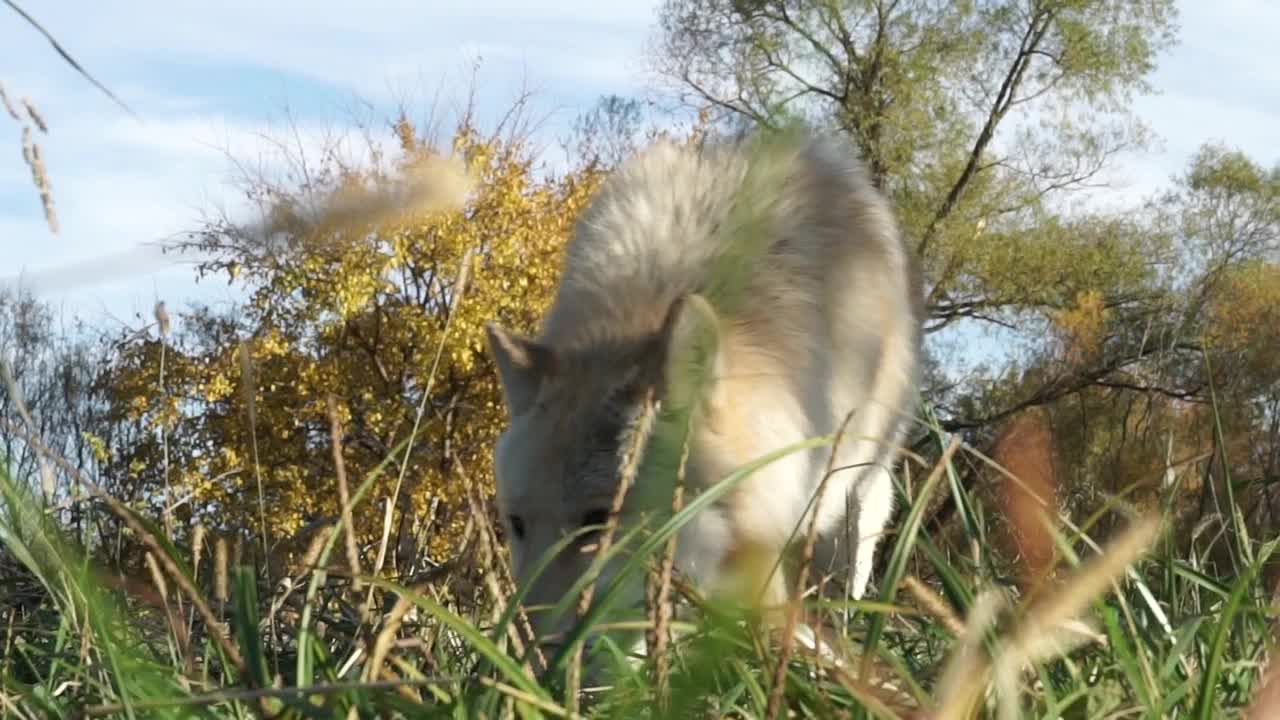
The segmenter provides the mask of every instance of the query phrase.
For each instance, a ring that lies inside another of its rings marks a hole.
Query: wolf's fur
[[[660,142],[612,174],[583,216],[568,250],[558,294],[537,338],[520,336],[490,324],[489,337],[511,419],[496,448],[498,502],[512,546],[516,577],[523,582],[545,549],[609,507],[617,485],[620,448],[638,431],[646,390],[663,401],[672,388],[671,363],[704,332],[714,337],[713,380],[697,397],[699,421],[689,444],[687,486],[693,495],[743,464],[789,444],[835,432],[847,414],[854,411],[818,514],[818,529],[829,538],[839,532],[849,506],[856,544],[849,590],[855,598],[864,595],[876,545],[893,510],[892,464],[915,399],[922,309],[919,270],[901,238],[889,207],[849,148],[833,139],[806,137],[764,157],[745,152],[743,142],[717,142],[694,148]],[[698,514],[678,536],[677,567],[708,590],[750,589],[769,604],[785,601],[786,587],[773,565],[808,525],[805,510],[824,474],[831,448],[821,447],[776,461],[741,482],[723,501]],[[768,191],[757,208],[770,228],[762,256],[748,266],[740,303],[717,307],[709,283],[732,238],[733,202],[753,162]],[[581,543],[558,555],[530,590],[528,603],[555,603],[591,560]],[[551,625],[534,622],[543,633],[565,628]]]

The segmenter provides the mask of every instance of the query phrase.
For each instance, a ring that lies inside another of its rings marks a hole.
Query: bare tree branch
[[[1038,10],[1029,20],[1018,53],[1010,65],[981,130],[969,154],[966,165],[940,205],[922,236],[916,251],[923,256],[936,233],[939,225],[952,212],[964,192],[977,173],[982,157],[995,134],[996,129],[1017,97],[1017,91],[1033,58],[1033,52],[1039,45],[1053,22],[1054,14],[1052,10]]]

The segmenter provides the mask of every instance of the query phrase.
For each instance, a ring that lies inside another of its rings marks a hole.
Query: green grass
[[[948,455],[915,490],[883,555],[874,595],[861,602],[811,601],[808,608],[838,629],[846,667],[838,670],[802,650],[787,659],[785,707],[798,717],[948,717],[1113,718],[1242,717],[1259,686],[1270,646],[1275,612],[1260,577],[1277,541],[1254,542],[1246,558],[1237,539],[1216,536],[1241,572],[1214,575],[1207,560],[1211,546],[1170,542],[1163,522],[1101,544],[1067,522],[1054,523],[1053,536],[1061,552],[1060,584],[1036,597],[1020,597],[1010,579],[1018,567],[997,554],[990,530],[1001,511],[952,480],[958,457]],[[360,619],[361,594],[328,563],[339,533],[330,534],[314,569],[291,577],[293,603],[261,584],[254,567],[229,568],[230,597],[218,598],[209,547],[201,560],[161,537],[157,546],[172,556],[166,573],[186,573],[197,596],[181,591],[175,578],[142,574],[153,598],[106,588],[99,568],[56,526],[27,485],[5,477],[0,535],[12,563],[6,575],[27,579],[24,603],[6,603],[0,661],[4,713],[16,717],[497,717],[565,717],[565,657],[547,672],[533,673],[509,639],[514,618],[500,598],[463,596],[447,580],[412,589],[382,578],[369,578],[383,612]],[[736,611],[682,595],[682,632],[670,646],[670,700],[661,714],[652,660],[630,666],[612,636],[593,645],[588,659],[610,670],[608,686],[583,690],[581,714],[590,717],[765,717],[779,647]],[[658,532],[638,531],[618,539],[617,552],[634,551],[627,572],[636,575],[689,513],[669,517]],[[920,524],[927,494],[955,494],[961,539],[933,537]],[[603,609],[586,617],[580,638],[614,620]],[[210,630],[192,608],[204,603],[225,627]],[[214,636],[221,631],[242,659],[240,668]],[[1060,622],[1077,618],[1092,630],[1064,631]],[[369,660],[380,643],[384,650],[376,670]],[[353,500],[366,503],[367,477]],[[717,488],[726,491],[749,467]],[[919,586],[936,593],[931,605]]]
[[[128,529],[127,543],[141,560],[128,568],[102,567],[94,550],[73,543],[28,478],[0,478],[0,712],[6,717],[208,717],[212,718],[489,717],[769,717],[771,708],[792,718],[1243,718],[1266,672],[1276,619],[1264,573],[1279,540],[1251,537],[1231,495],[1221,505],[1215,532],[1194,536],[1177,516],[1178,484],[1167,491],[1162,504],[1137,511],[1119,497],[1080,520],[1049,516],[1031,531],[1058,555],[1056,570],[1044,584],[1019,582],[1026,569],[998,549],[1011,500],[965,485],[960,470],[990,462],[942,433],[929,418],[933,459],[907,462],[898,487],[902,510],[884,542],[870,595],[857,603],[830,596],[806,599],[807,614],[832,632],[840,667],[802,649],[788,653],[747,614],[677,587],[678,633],[663,657],[629,662],[624,650],[641,632],[650,613],[616,606],[625,583],[644,582],[654,560],[683,522],[763,464],[794,450],[831,443],[824,437],[750,462],[676,511],[621,533],[609,552],[627,554],[619,576],[595,589],[594,604],[557,655],[541,659],[528,652],[496,532],[478,512],[475,540],[452,571],[408,588],[387,575],[353,577],[334,552],[343,531],[340,521],[320,536],[306,563],[283,576],[249,565],[232,566],[224,545],[165,537],[158,524],[100,492],[90,478],[76,478],[99,502],[88,511],[113,513]],[[686,426],[681,416],[663,418],[650,473],[672,473]],[[415,438],[412,433],[354,488],[349,511],[374,512],[370,489]],[[719,301],[733,303],[737,268],[750,265],[754,246],[748,241],[729,262]],[[931,507],[945,499],[957,509],[945,532],[925,522]],[[579,685],[576,650],[591,639],[587,682]],[[559,610],[572,612],[578,592],[594,580],[590,573],[566,594]],[[1121,529],[1095,538],[1103,518]],[[645,487],[666,487],[661,477],[646,474]],[[755,226],[747,202],[741,226]],[[103,580],[126,575],[122,586]]]

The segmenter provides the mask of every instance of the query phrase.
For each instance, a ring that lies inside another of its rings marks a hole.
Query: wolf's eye
[[[508,518],[513,532],[517,539],[523,539],[525,532],[525,528],[523,520],[520,516],[512,515]]]
[[[586,512],[582,519],[582,527],[599,526],[604,526],[608,522],[610,511],[606,509],[597,509]],[[597,532],[600,528],[596,528]]]

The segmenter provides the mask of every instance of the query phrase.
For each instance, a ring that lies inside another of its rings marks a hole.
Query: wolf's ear
[[[659,335],[663,351],[662,392],[665,404],[681,407],[713,399],[717,380],[721,373],[720,334],[719,319],[715,310],[705,298],[697,294],[689,294],[677,300],[669,311]]]
[[[485,328],[491,352],[496,364],[505,402],[512,417],[521,414],[532,405],[544,380],[556,370],[556,355],[550,348],[540,344],[529,338],[507,331],[495,323],[488,323]]]

